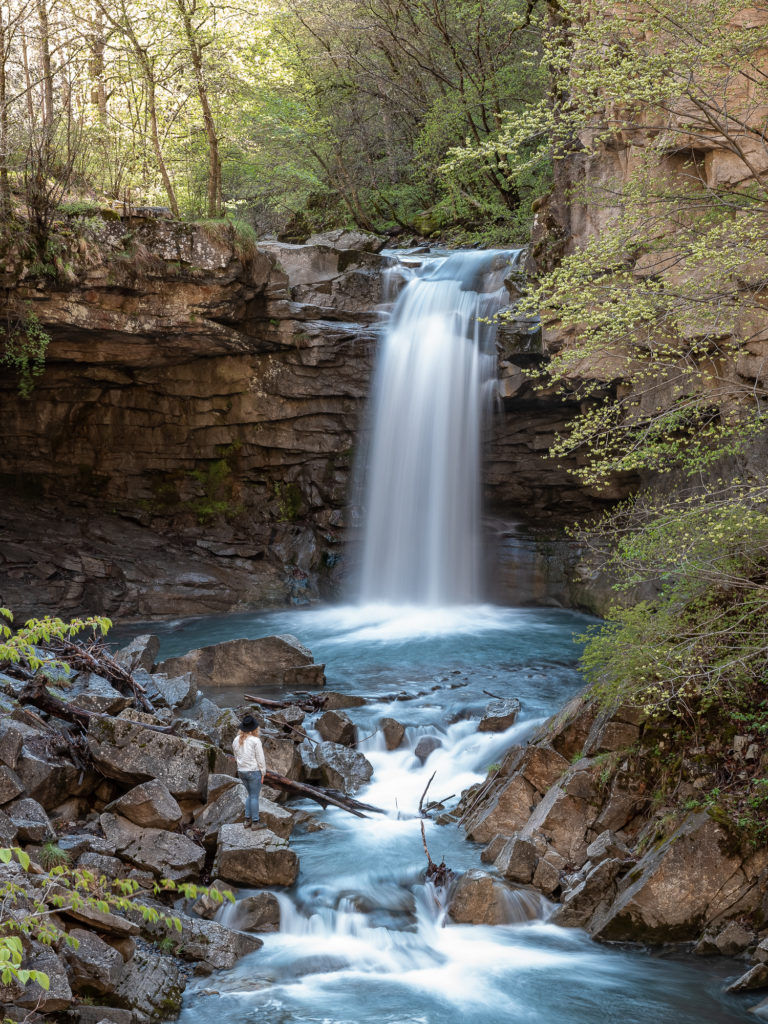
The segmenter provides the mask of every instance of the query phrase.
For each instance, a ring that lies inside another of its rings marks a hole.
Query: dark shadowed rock
[[[71,1019],[78,1024],[99,1024],[103,1021],[107,1021],[111,1024],[133,1024],[133,1017],[130,1010],[107,1006],[81,1004],[73,1007],[70,1011]]]
[[[370,780],[374,768],[361,752],[327,741],[316,746],[316,752],[321,783],[330,788],[339,789],[346,793],[353,793]]]
[[[202,798],[206,792],[208,775],[208,751],[201,742],[145,729],[141,723],[118,717],[114,719],[91,719],[88,730],[88,746],[96,766],[107,776],[124,782],[135,783],[156,779],[162,781],[175,798],[195,797]]]
[[[173,676],[190,673],[195,686],[224,686],[250,688],[279,685],[309,687],[324,685],[324,666],[315,665],[311,652],[293,636],[285,635],[254,639],[238,639],[194,650],[183,656],[166,660],[158,666],[158,671]]]
[[[4,810],[10,819],[17,832],[19,839],[30,842],[42,842],[49,839],[53,839],[55,835],[45,810],[36,800],[29,798],[20,798],[5,806]]]
[[[517,718],[521,708],[520,702],[516,697],[506,699],[495,699],[489,702],[478,725],[478,731],[501,732],[513,725]]]
[[[384,736],[387,750],[393,750],[399,747],[405,735],[405,726],[394,718],[386,717],[380,720],[379,724]]]
[[[106,807],[105,811],[120,815],[141,826],[174,830],[182,821],[182,811],[177,802],[163,783],[156,779],[152,779],[135,787]]]
[[[112,992],[118,983],[123,971],[123,959],[118,952],[92,932],[84,929],[76,928],[70,931],[70,936],[77,940],[77,947],[64,946],[64,954],[68,965],[71,984],[73,991],[91,993],[96,992],[104,994]]]
[[[356,728],[347,715],[342,711],[330,710],[321,715],[316,724],[317,729],[323,740],[351,747],[355,745],[356,737]]]
[[[240,824],[229,824],[221,827],[216,861],[218,874],[221,879],[242,885],[261,886],[292,885],[298,875],[299,863],[297,855],[288,847],[288,843],[267,829],[255,829],[247,830]]]
[[[414,750],[414,755],[424,764],[433,751],[443,746],[442,740],[434,736],[427,736],[421,738],[417,743]]]
[[[0,805],[6,804],[24,792],[24,787],[22,781],[14,771],[3,764],[0,768]]]
[[[125,965],[114,998],[116,1003],[133,1011],[135,1023],[145,1024],[174,1017],[178,1014],[186,981],[184,974],[171,958],[146,951],[137,951],[135,957]]]
[[[556,910],[551,919],[553,923],[566,927],[584,927],[601,904],[607,905],[615,895],[615,879],[625,867],[621,860],[607,859],[594,866],[580,883],[564,894],[562,903]]]

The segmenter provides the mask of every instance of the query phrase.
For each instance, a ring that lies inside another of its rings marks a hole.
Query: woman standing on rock
[[[234,739],[232,747],[237,763],[238,775],[245,785],[247,792],[245,815],[245,828],[251,828],[253,823],[259,823],[259,798],[266,767],[262,743],[259,737],[260,724],[252,715],[248,714],[242,720],[239,731]]]

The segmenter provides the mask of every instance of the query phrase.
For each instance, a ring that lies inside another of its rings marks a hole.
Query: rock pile
[[[0,893],[15,892],[10,917],[25,916],[41,905],[57,934],[52,946],[44,945],[36,928],[25,938],[22,968],[45,972],[51,983],[47,991],[35,983],[0,986],[3,1016],[21,1021],[32,1009],[42,1014],[65,1011],[82,1024],[147,1024],[176,1015],[192,962],[197,972],[227,968],[262,944],[253,933],[279,928],[279,905],[271,892],[249,896],[232,909],[232,928],[212,919],[221,903],[208,894],[178,902],[178,890],[159,897],[152,892],[162,878],[179,885],[209,883],[212,890],[288,886],[298,878],[299,859],[289,844],[296,817],[277,800],[282,794],[265,786],[260,803],[260,828],[244,829],[245,787],[238,781],[231,745],[240,715],[201,696],[197,685],[215,686],[232,667],[240,684],[256,690],[262,682],[323,685],[323,669],[292,636],[224,643],[157,666],[158,638],[144,635],[116,654],[114,661],[142,687],[153,713],[136,709],[136,700],[96,673],[69,671],[46,689],[62,716],[28,702],[35,696],[22,670],[0,671],[0,847],[18,847],[32,859],[28,872],[16,859],[0,866]],[[301,726],[307,713],[292,705],[269,713],[262,732],[268,771],[299,782],[314,777],[347,794],[371,777],[372,767],[354,747],[354,727],[343,711],[317,709],[329,739],[314,744]],[[67,870],[59,877],[48,874],[55,864],[87,873],[94,900],[76,894]],[[115,898],[114,879],[134,889],[128,904]],[[162,922],[171,915],[179,922],[170,927]]]
[[[698,953],[751,956],[751,968],[732,986],[733,990],[768,987],[768,849],[742,847],[717,819],[701,808],[677,815],[655,808],[645,780],[631,770],[627,752],[641,744],[646,723],[639,708],[622,707],[610,713],[598,711],[594,703],[580,695],[540,730],[526,746],[512,746],[494,775],[462,796],[461,819],[468,838],[485,845],[481,859],[494,866],[494,874],[462,883],[449,912],[459,920],[467,920],[468,892],[475,890],[475,920],[498,923],[504,885],[510,892],[522,885],[557,903],[550,920],[562,926],[585,928],[596,940],[653,943],[690,942]]]

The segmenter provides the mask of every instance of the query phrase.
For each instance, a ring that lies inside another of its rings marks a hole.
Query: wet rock
[[[133,1011],[135,1024],[147,1024],[175,1017],[179,1012],[186,981],[184,974],[171,958],[146,951],[137,951],[135,957],[125,965],[113,999],[116,1003]]]
[[[493,864],[496,868],[507,880],[524,884],[531,882],[538,860],[538,856],[535,845],[531,841],[518,836],[516,836],[506,841]]]
[[[324,713],[318,720],[316,724],[317,729],[322,739],[333,743],[351,747],[355,745],[356,739],[356,728],[348,716],[341,711],[330,710]]]
[[[20,840],[28,842],[42,842],[56,837],[44,808],[36,800],[29,798],[20,798],[6,805],[4,809],[17,833]]]
[[[316,751],[321,783],[327,787],[341,790],[346,793],[353,793],[369,781],[373,774],[373,767],[361,752],[327,741],[317,745]]]
[[[484,714],[478,725],[478,731],[501,732],[513,725],[517,718],[521,708],[520,701],[516,698],[491,700],[486,707]]]
[[[307,781],[312,782],[319,781],[321,777],[321,773],[316,744],[307,739],[298,746],[297,751],[300,759],[301,769],[301,777]]]
[[[70,983],[75,992],[98,993],[111,993],[117,985],[123,970],[123,959],[118,952],[92,932],[84,929],[75,928],[70,931],[70,937],[77,941],[77,947],[64,946],[64,955],[69,968]]]
[[[141,723],[119,717],[115,719],[94,719],[90,721],[88,731],[88,746],[96,766],[106,775],[119,781],[133,783],[157,779],[163,783],[175,798],[203,797],[207,789],[208,771],[208,751],[202,743],[146,729]]]
[[[118,855],[139,867],[175,881],[198,880],[205,858],[204,850],[185,836],[160,829],[142,827],[114,814],[103,813],[100,818],[101,825],[109,842],[113,844]]]
[[[533,894],[523,890],[516,892],[501,880],[480,869],[474,869],[467,872],[458,879],[450,899],[447,911],[449,917],[457,923],[482,924],[492,925],[511,923],[536,918],[540,908],[540,899]]]
[[[163,783],[156,779],[152,779],[135,787],[106,807],[105,811],[120,815],[141,826],[174,830],[182,821],[182,812],[178,803]]]
[[[736,921],[732,921],[714,938],[714,944],[718,952],[724,956],[736,956],[748,949],[755,942],[755,934]]]
[[[602,861],[591,869],[580,883],[563,895],[562,902],[549,920],[563,927],[584,927],[600,904],[610,902],[615,894],[614,880],[625,867],[620,860],[609,859]]]
[[[83,710],[112,715],[118,714],[131,704],[131,698],[124,695],[110,684],[108,680],[94,673],[84,672],[78,674],[73,684],[66,692],[66,699],[70,700]]]
[[[727,987],[727,992],[738,992],[755,990],[768,988],[768,964],[757,964]]]
[[[535,793],[534,787],[522,776],[517,775],[497,785],[486,800],[481,801],[469,814],[466,821],[467,837],[477,842],[489,842],[498,832],[509,836],[520,831],[528,821],[532,813]]]
[[[183,656],[166,660],[158,666],[158,671],[173,676],[189,672],[196,688],[222,686],[252,688],[280,685],[302,688],[325,685],[324,666],[315,664],[311,652],[293,636],[283,635],[252,640],[238,639],[194,650]]]
[[[750,1014],[751,1013],[761,1020],[768,1020],[768,997],[749,1009]]]
[[[228,922],[230,927],[243,931],[266,932],[274,932],[279,931],[280,921],[280,907],[277,897],[271,892],[262,892],[244,898],[238,901],[232,909]]]
[[[414,750],[414,755],[424,764],[434,750],[441,748],[443,745],[442,740],[434,736],[428,736],[420,738]]]
[[[727,838],[722,828],[704,814],[690,815],[673,835],[646,853],[623,881],[616,899],[604,912],[597,914],[589,929],[597,939],[616,941],[665,942],[686,941],[697,938],[702,928],[736,903],[739,893],[731,888],[731,880],[737,877],[741,860],[737,855],[728,853]]]
[[[299,863],[297,855],[288,846],[287,842],[266,829],[255,829],[247,830],[240,824],[229,824],[221,827],[216,861],[218,874],[221,879],[242,885],[267,886],[293,884],[298,874]]]
[[[15,1001],[17,1005],[25,1009],[34,1010],[41,1013],[51,1013],[63,1011],[70,1005],[73,997],[65,967],[54,951],[37,943],[33,943],[34,952],[26,960],[24,964],[26,968],[44,973],[48,976],[49,986],[47,990],[42,988],[36,981],[29,982]]]
[[[159,651],[160,641],[156,635],[146,634],[136,637],[126,646],[117,651],[114,657],[116,662],[128,672],[132,672],[137,669],[142,669],[147,672],[152,672]]]
[[[0,767],[0,805],[6,804],[24,792],[24,788],[23,784],[16,773],[8,767],[4,765]]]
[[[325,691],[323,694],[324,710],[345,710],[366,705],[366,700],[359,696],[341,693],[336,691]]]
[[[394,718],[388,717],[380,719],[379,724],[384,736],[387,750],[393,750],[398,748],[402,742],[405,734],[405,726]]]

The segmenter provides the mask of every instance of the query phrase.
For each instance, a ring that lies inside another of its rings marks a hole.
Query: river
[[[463,788],[482,779],[511,743],[520,741],[580,687],[574,638],[590,624],[586,616],[558,609],[517,609],[478,605],[448,609],[343,607],[233,615],[150,625],[161,638],[161,658],[234,637],[287,633],[298,636],[326,666],[328,688],[363,695],[369,703],[350,711],[375,774],[359,798],[386,809],[386,815],[360,820],[339,811],[302,803],[329,827],[321,831],[295,835],[291,842],[302,860],[298,882],[281,896],[281,932],[264,936],[264,946],[228,972],[194,980],[187,991],[180,1024],[447,1024],[456,1020],[473,1024],[723,1024],[754,1019],[745,1012],[755,999],[725,995],[722,982],[744,970],[736,962],[597,945],[582,932],[547,924],[547,904],[524,890],[510,908],[511,924],[492,927],[448,923],[433,889],[422,882],[425,861],[416,809],[431,773],[436,772],[429,795],[454,804]],[[480,847],[466,841],[456,825],[427,822],[427,841],[433,858],[458,871],[480,866]],[[523,710],[517,723],[504,734],[477,733],[477,721],[489,697],[485,693],[519,697]],[[404,748],[388,753],[374,732],[379,718],[390,715],[408,726]],[[412,754],[416,741],[431,734],[443,742],[422,765]],[[241,691],[218,690],[209,696],[234,708],[242,702]]]

